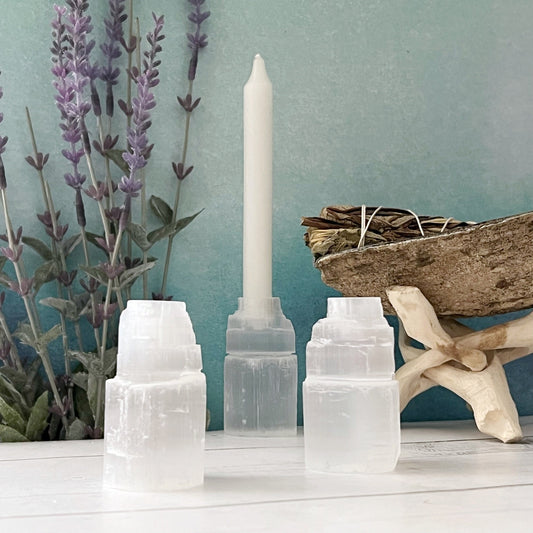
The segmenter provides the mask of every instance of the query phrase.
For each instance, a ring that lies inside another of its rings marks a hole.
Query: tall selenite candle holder
[[[283,314],[279,298],[272,297],[272,85],[268,77],[263,59],[256,54],[250,77],[244,88],[244,201],[243,224],[243,297],[239,298],[238,311],[228,318],[226,355],[224,369],[224,428],[227,433],[245,436],[283,436],[296,434],[297,358],[295,354],[295,336],[292,324]]]

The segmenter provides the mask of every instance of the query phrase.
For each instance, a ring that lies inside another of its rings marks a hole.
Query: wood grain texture
[[[438,316],[461,316],[465,317],[488,316],[533,307],[533,212],[486,222],[447,234],[419,238],[349,250],[324,256],[314,263],[321,271],[323,281],[346,296],[380,296],[386,314],[396,314],[386,295],[387,288],[396,285],[408,285],[418,287],[433,306]]]
[[[505,445],[493,439],[481,438],[472,421],[408,423],[402,427],[402,449],[399,464],[394,472],[376,475],[332,475],[310,472],[305,469],[303,432],[292,438],[237,438],[218,432],[208,432],[206,440],[206,476],[204,485],[191,490],[167,493],[134,493],[102,489],[102,441],[83,441],[0,444],[0,532],[5,533],[49,533],[63,531],[110,533],[181,532],[208,533],[231,532],[237,533],[392,532],[397,533],[467,531],[497,531],[530,532],[533,518],[533,446],[529,439],[519,444]],[[533,437],[533,416],[521,420],[526,437]]]

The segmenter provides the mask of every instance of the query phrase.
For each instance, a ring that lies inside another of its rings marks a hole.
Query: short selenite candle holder
[[[228,318],[227,341],[227,352],[224,368],[224,428],[227,433],[243,436],[288,436],[296,434],[297,384],[297,358],[295,354],[295,334],[291,321],[285,317],[282,311],[279,298],[274,297],[255,301],[239,298],[239,309]]]
[[[203,484],[206,405],[206,383],[202,368],[201,348],[196,342],[192,324],[183,302],[165,301],[129,301],[120,318],[117,363],[117,377],[106,382],[104,477],[104,486],[133,491],[171,491]]]

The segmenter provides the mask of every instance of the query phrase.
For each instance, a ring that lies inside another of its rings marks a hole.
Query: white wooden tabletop
[[[206,442],[206,473],[204,487],[173,493],[133,493],[101,489],[103,441],[0,444],[0,533],[101,533],[174,532],[178,533],[257,532],[411,532],[470,532],[533,531],[533,416],[521,419],[525,440],[518,444],[503,444],[479,433],[472,422],[441,422],[409,424],[402,428],[402,453],[396,470],[389,474],[367,475],[329,475],[307,472],[304,467],[302,432],[293,438],[264,439],[231,437],[221,432],[208,432]]]

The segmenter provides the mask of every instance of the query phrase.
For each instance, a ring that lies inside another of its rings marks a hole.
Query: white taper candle
[[[272,297],[272,85],[266,71],[264,60],[258,53],[254,59],[251,75],[244,87],[243,95],[244,143],[244,202],[243,225],[243,298],[254,301]]]

